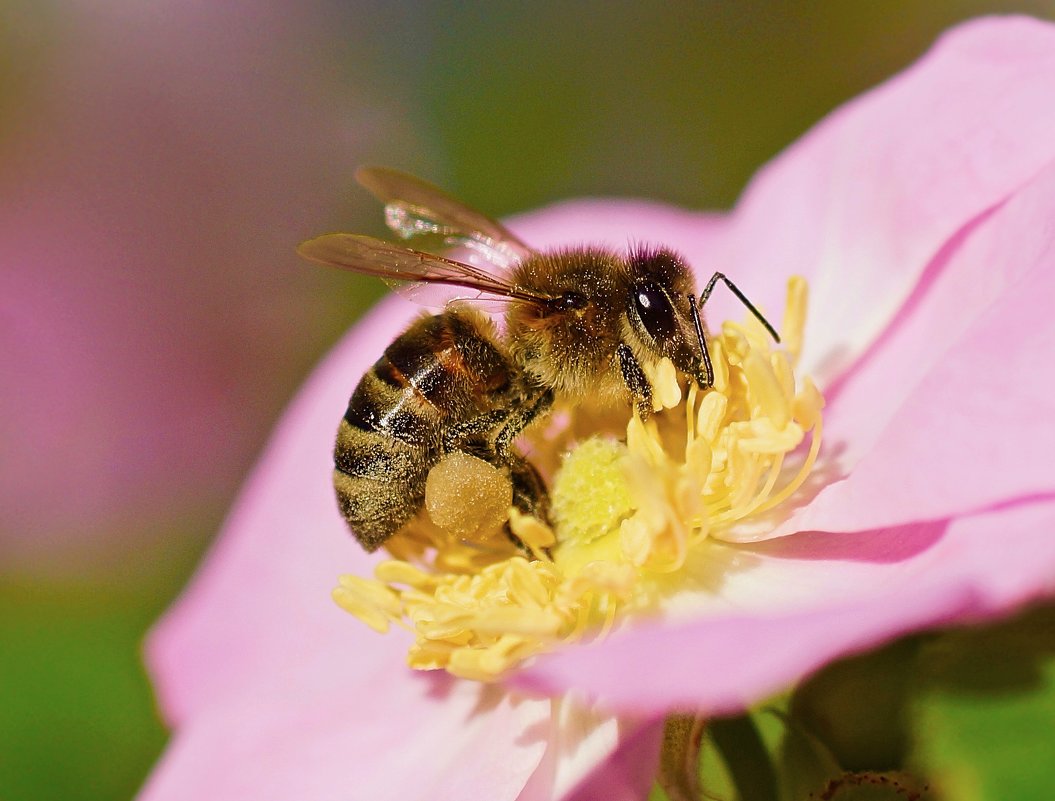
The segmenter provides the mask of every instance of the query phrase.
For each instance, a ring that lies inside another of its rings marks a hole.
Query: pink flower
[[[293,403],[199,576],[154,634],[148,647],[162,707],[177,734],[142,798],[430,798],[547,799],[591,792],[613,798],[641,798],[651,780],[658,741],[657,718],[678,707],[717,712],[741,709],[836,657],[918,628],[1002,613],[1055,590],[1054,380],[1050,354],[1055,346],[1055,104],[1055,27],[1026,19],[987,19],[949,33],[917,66],[830,116],[760,174],[730,217],[705,216],[638,202],[567,203],[517,220],[516,231],[537,247],[579,242],[661,241],[685,252],[701,275],[723,268],[765,308],[779,308],[787,275],[806,275],[813,295],[801,371],[814,374],[829,400],[815,495],[749,544],[713,544],[722,582],[675,622],[641,622],[598,642],[542,656],[510,679],[530,696],[403,667],[408,637],[398,631],[381,638],[333,607],[325,597],[336,572],[368,573],[374,560],[357,549],[336,512],[328,480],[334,426],[357,379],[416,310],[396,299],[380,305],[328,358]],[[584,730],[583,741],[556,741],[561,715],[586,698],[619,715]],[[709,306],[712,321],[728,316]]]

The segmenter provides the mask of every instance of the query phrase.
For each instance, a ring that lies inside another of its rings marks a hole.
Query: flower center
[[[494,535],[494,504],[507,504],[508,485],[493,481],[498,468],[468,456],[453,469],[430,474],[426,507],[437,520],[452,508],[464,509],[464,518],[442,529],[426,515],[386,543],[392,558],[377,565],[373,579],[344,575],[334,593],[335,602],[381,633],[396,623],[416,636],[407,658],[411,668],[447,670],[459,676],[488,682],[533,655],[582,638],[602,636],[625,618],[659,612],[686,582],[687,560],[705,541],[775,508],[803,485],[820,447],[822,397],[808,378],[795,379],[794,368],[801,346],[806,307],[806,282],[797,276],[789,281],[781,349],[773,349],[764,328],[751,317],[744,325],[727,322],[709,341],[715,387],[702,393],[692,384],[685,394],[672,364],[664,360],[651,376],[658,413],[645,423],[634,415],[625,426],[625,440],[594,433],[581,438],[573,409],[565,417],[562,428],[534,438],[532,460],[541,465],[564,453],[551,483],[552,525],[509,509],[508,526],[535,558],[529,558],[506,537]],[[496,486],[496,501],[444,502],[463,486]]]

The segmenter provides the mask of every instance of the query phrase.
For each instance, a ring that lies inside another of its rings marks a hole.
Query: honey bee
[[[721,280],[779,342],[776,331],[723,273],[715,273],[697,296],[692,274],[681,256],[666,248],[637,248],[624,255],[604,248],[582,246],[547,252],[533,250],[505,227],[418,178],[387,168],[360,168],[357,181],[385,203],[386,222],[402,239],[431,236],[444,248],[462,248],[469,255],[463,262],[366,236],[341,233],[323,235],[300,244],[297,252],[308,260],[382,278],[412,296],[431,284],[453,287],[472,296],[502,301],[506,331],[500,336],[491,320],[470,302],[450,303],[442,312],[420,318],[392,342],[354,390],[336,437],[334,481],[339,507],[353,534],[367,551],[375,551],[422,510],[429,471],[447,454],[464,451],[508,473],[513,489],[513,506],[546,520],[549,502],[545,484],[536,469],[513,448],[517,437],[551,409],[556,399],[573,404],[587,399],[604,404],[630,403],[643,419],[653,412],[652,387],[647,376],[664,357],[705,391],[715,381],[701,309]]]

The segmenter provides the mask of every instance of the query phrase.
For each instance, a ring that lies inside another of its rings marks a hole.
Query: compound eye
[[[632,294],[633,307],[646,332],[656,341],[668,340],[677,334],[678,328],[675,312],[665,291],[656,283],[649,281],[635,283]]]

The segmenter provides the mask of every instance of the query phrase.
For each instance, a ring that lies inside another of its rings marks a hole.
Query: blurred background
[[[236,0],[227,3],[0,1],[0,682],[0,795],[1,799],[122,799],[132,796],[166,742],[139,657],[143,634],[188,579],[285,403],[320,356],[384,290],[380,283],[298,263],[293,247],[309,235],[339,229],[383,235],[380,207],[351,181],[354,168],[363,162],[398,166],[435,182],[498,217],[571,196],[642,196],[695,207],[727,208],[753,172],[832,108],[912,62],[949,25],[977,14],[1021,11],[1055,19],[1055,3],[984,0],[893,0],[881,3],[738,2],[414,3]]]

